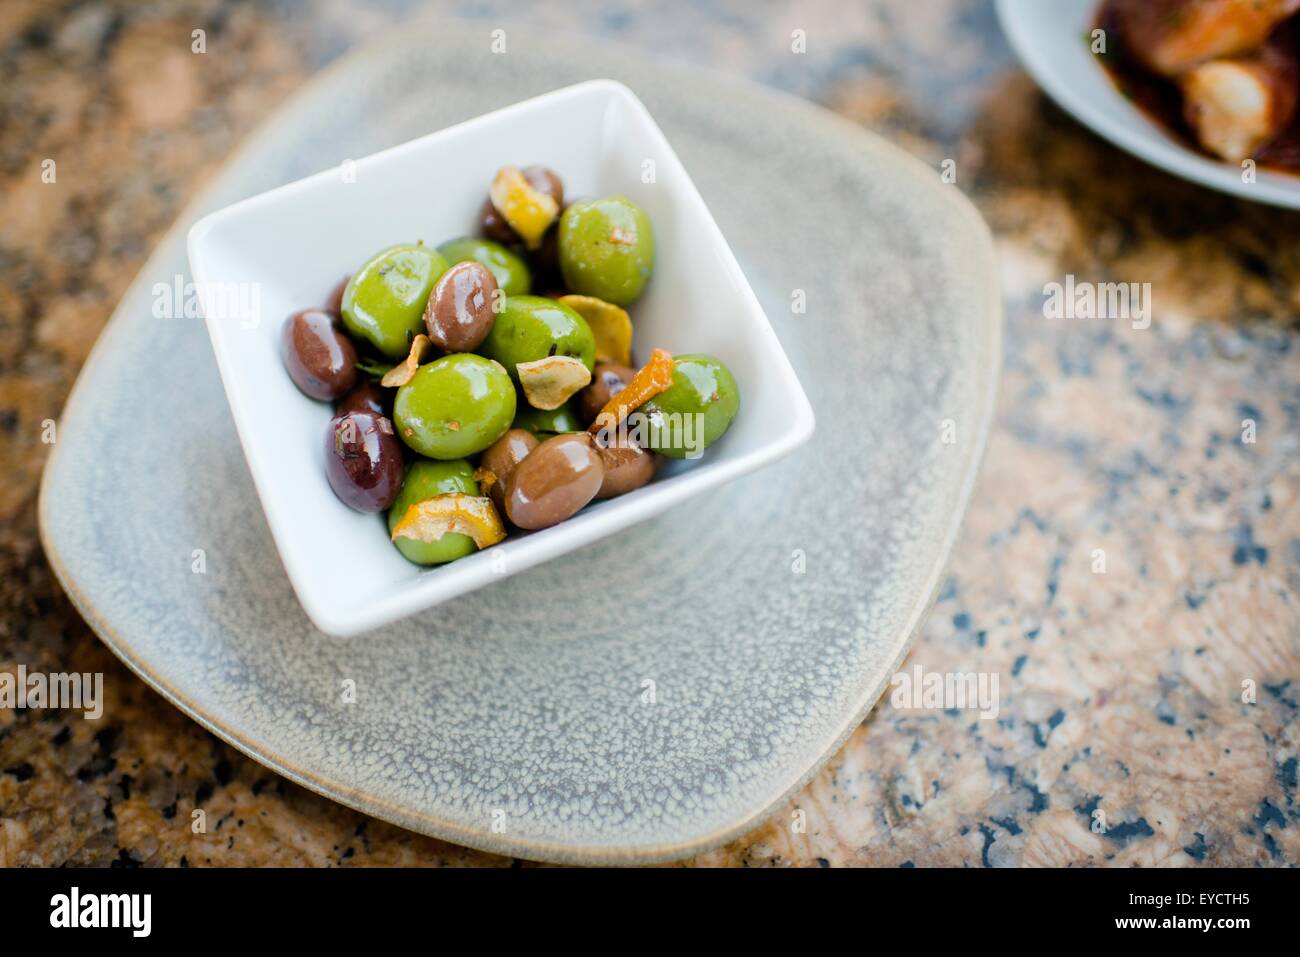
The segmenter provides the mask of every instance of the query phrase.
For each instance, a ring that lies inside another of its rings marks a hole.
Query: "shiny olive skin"
[[[621,444],[614,442],[608,444],[602,443],[598,437],[595,442],[595,448],[602,461],[604,477],[596,498],[605,499],[621,495],[647,484],[654,476],[658,460],[654,453],[643,449],[630,439]]]
[[[522,167],[521,171],[524,177],[534,189],[551,196],[555,201],[558,208],[564,209],[564,190],[562,180],[553,170],[539,164]]]
[[[543,410],[535,409],[521,398],[518,402],[516,415],[512,427],[525,430],[543,439],[555,434],[580,431],[585,427],[576,414],[571,401],[554,410]]]
[[[326,301],[325,309],[330,312],[337,318],[341,318],[343,296],[351,277],[347,276],[340,280],[338,284],[334,287]]]
[[[335,404],[335,416],[341,415],[354,411],[370,412],[391,418],[391,392],[380,387],[378,383],[368,378],[363,378]]]
[[[322,400],[338,399],[352,388],[357,378],[355,345],[336,327],[334,315],[322,309],[309,309],[295,313],[286,319],[281,331],[281,351],[283,360],[290,377],[302,392],[312,398]]]
[[[480,350],[482,354],[502,364],[514,381],[518,382],[517,364],[557,355],[580,358],[589,371],[594,367],[594,339],[585,319],[571,308],[555,300],[537,296],[516,296],[507,298],[505,309],[498,315]]]
[[[441,462],[419,459],[408,465],[401,489],[388,514],[387,524],[390,535],[412,505],[441,494],[456,493],[476,496],[480,494],[478,484],[473,477],[473,468],[464,459]],[[421,565],[436,565],[453,561],[477,551],[476,544],[471,536],[449,532],[435,542],[422,542],[406,537],[394,538],[394,545],[408,560]]]
[[[387,358],[396,361],[406,357],[412,337],[424,331],[424,310],[435,283],[448,268],[446,260],[435,250],[419,245],[397,245],[381,251],[364,264],[350,279],[342,299],[342,316],[345,326],[355,337],[369,342]]]
[[[488,491],[489,496],[493,499],[499,510],[504,509],[505,505],[503,493],[506,481],[519,463],[539,444],[538,438],[532,433],[523,429],[513,428],[508,431],[482,454],[479,464],[480,468],[492,472],[495,478]]]
[[[584,424],[591,424],[609,400],[623,390],[635,374],[635,370],[615,363],[602,362],[596,364],[590,384],[579,391],[573,400],[577,414]]]
[[[400,439],[417,452],[429,458],[444,460],[464,458],[486,449],[509,428],[516,411],[516,392],[508,376],[499,365],[484,357],[470,353],[457,353],[445,356],[421,367],[410,381],[398,389],[394,405],[394,419]]]
[[[518,235],[496,209],[489,196],[480,208],[478,219],[480,233],[484,238],[503,245],[512,245],[517,244],[521,241]]]
[[[683,458],[712,444],[725,433],[739,409],[740,393],[734,377],[721,361],[710,355],[678,355],[674,360],[673,383],[669,389],[655,397],[641,409],[649,416],[648,443],[653,450],[672,458]],[[688,434],[680,425],[671,428],[668,420],[660,420],[656,412],[674,414],[678,416],[703,414],[702,437],[697,428]]]
[[[434,286],[424,314],[428,336],[435,346],[449,352],[468,352],[477,348],[487,336],[495,320],[493,308],[498,292],[497,280],[491,271],[481,263],[470,260],[456,263],[443,274]]]
[[[531,273],[526,262],[499,242],[473,237],[465,237],[445,243],[438,247],[438,251],[450,264],[472,261],[480,263],[491,271],[498,285],[507,296],[526,295],[531,291]]]
[[[484,202],[478,215],[480,233],[486,238],[502,245],[515,245],[521,242],[520,237],[495,207],[489,196]],[[564,209],[564,194],[562,182],[558,174],[546,167],[538,165],[531,165],[520,170],[524,177],[534,189],[547,194],[553,198],[560,209]]]
[[[367,412],[351,412],[331,419],[325,438],[326,474],[330,486],[341,501],[359,512],[379,512],[390,507],[399,494],[404,474],[403,454],[389,419]]]
[[[503,491],[507,516],[520,529],[535,530],[550,527],[572,516],[593,499],[600,489],[604,478],[603,464],[595,449],[592,437],[585,432],[554,436],[539,445],[512,471]]]
[[[624,307],[638,298],[653,270],[655,257],[655,243],[650,220],[642,209],[626,197],[615,196],[602,199],[575,202],[567,208],[561,218],[558,239],[559,264],[567,287],[573,292],[597,297]]]

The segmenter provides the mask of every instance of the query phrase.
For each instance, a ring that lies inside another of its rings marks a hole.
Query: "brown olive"
[[[520,242],[519,236],[496,209],[490,198],[486,198],[479,212],[479,232],[486,238],[507,246],[516,244]]]
[[[346,276],[340,281],[332,291],[326,301],[325,309],[330,312],[336,317],[341,317],[342,301],[345,290],[351,278],[350,276]]]
[[[429,337],[435,346],[449,352],[468,352],[478,347],[491,331],[495,317],[493,306],[498,289],[496,278],[487,267],[476,261],[464,261],[456,264],[446,271],[436,283],[428,300],[424,315]]]
[[[621,495],[647,484],[654,476],[657,464],[657,457],[653,452],[643,449],[629,438],[621,443],[615,441],[605,444],[598,437],[594,444],[603,466],[604,478],[596,499],[606,499]]]
[[[552,437],[539,445],[512,471],[504,490],[505,510],[512,523],[523,529],[534,530],[550,527],[570,517],[586,505],[598,493],[603,481],[603,466],[590,435],[586,433],[571,433]]]
[[[591,383],[578,392],[575,398],[575,406],[581,421],[586,425],[590,424],[611,398],[623,390],[636,373],[634,369],[614,363],[602,362],[595,365]]]
[[[539,443],[535,435],[525,429],[513,428],[508,431],[482,454],[479,464],[480,468],[492,472],[495,477],[487,492],[501,510],[505,507],[504,493],[505,483],[516,467]]]
[[[558,241],[559,223],[558,219],[543,235],[539,248],[531,253],[531,262],[533,269],[533,280],[538,287],[551,286],[563,287],[563,279],[559,263]]]
[[[564,192],[562,180],[553,170],[541,165],[531,165],[521,169],[524,177],[533,188],[540,192],[551,196],[562,211],[564,207]]]
[[[336,403],[335,410],[336,416],[355,411],[370,412],[382,416],[391,417],[391,395],[372,380],[364,379]]]
[[[404,471],[403,454],[391,421],[386,417],[369,412],[354,411],[332,418],[326,436],[326,475],[331,487],[340,500],[355,510],[363,512],[380,512],[392,505],[401,490]]]
[[[281,343],[283,361],[291,378],[303,393],[315,399],[326,400],[337,399],[351,389],[357,378],[355,347],[345,334],[336,327],[334,315],[320,309],[307,309],[291,315],[282,326]]]

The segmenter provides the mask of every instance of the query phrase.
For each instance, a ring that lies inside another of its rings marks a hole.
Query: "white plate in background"
[[[1090,35],[1102,0],[997,0],[997,12],[1007,39],[1030,75],[1061,107],[1102,136],[1136,156],[1168,172],[1216,190],[1259,202],[1300,209],[1300,177],[1257,168],[1255,182],[1244,182],[1240,166],[1212,159],[1185,147],[1126,98],[1117,89],[1088,46]]]

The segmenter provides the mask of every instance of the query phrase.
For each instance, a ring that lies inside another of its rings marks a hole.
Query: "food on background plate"
[[[1125,36],[1132,54],[1150,70],[1172,78],[1199,64],[1213,60],[1240,55],[1259,48],[1281,23],[1300,8],[1298,0],[1109,0],[1108,4]]]
[[[592,502],[629,493],[653,480],[661,457],[693,457],[721,438],[739,410],[739,388],[725,364],[710,355],[673,355],[656,348],[641,368],[632,360],[633,306],[653,273],[655,245],[650,219],[638,205],[623,195],[564,204],[564,185],[555,171],[537,165],[498,169],[477,220],[480,236],[455,238],[434,249],[420,243],[392,245],[374,254],[329,294],[325,307],[295,312],[280,332],[282,357],[291,380],[310,398],[337,402],[325,442],[325,474],[338,499],[359,512],[386,512],[389,536],[400,553],[415,564],[440,566],[505,540],[509,527],[532,532],[564,522]],[[532,295],[535,276],[546,277],[548,296]]]
[[[1107,47],[1102,61],[1123,93],[1171,132],[1219,159],[1239,163],[1248,159],[1300,173],[1300,124],[1297,117],[1297,101],[1300,97],[1300,0],[1104,0],[1097,24],[1106,33]]]
[[[1295,116],[1300,75],[1295,51],[1278,42],[1271,42],[1254,55],[1236,59],[1213,60],[1189,70],[1179,81],[1184,98],[1184,116],[1200,143],[1209,151],[1225,159],[1238,161],[1257,156],[1284,132]]]

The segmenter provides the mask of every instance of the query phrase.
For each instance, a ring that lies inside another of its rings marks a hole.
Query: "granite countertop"
[[[957,712],[899,710],[885,700],[790,806],[741,840],[695,859],[706,865],[1293,865],[1300,863],[1300,456],[1296,455],[1300,405],[1300,215],[1237,201],[1167,177],[1097,139],[1049,104],[1013,61],[986,1],[890,0],[869,3],[621,2],[527,5],[468,1],[420,5],[486,21],[526,22],[620,41],[672,59],[712,64],[809,98],[885,135],[937,167],[948,157],[996,235],[1008,314],[998,419],[947,583],[908,663],[930,670],[998,672],[1002,701],[996,721]],[[289,0],[262,8],[245,3],[6,0],[0,14],[0,542],[0,670],[105,672],[105,716],[92,723],[60,711],[0,709],[0,865],[508,865],[513,862],[396,829],[290,784],[206,733],[140,682],[101,645],[64,597],[38,545],[34,502],[45,453],[41,422],[58,416],[72,382],[112,309],[166,228],[251,129],[317,68],[412,12],[416,4]],[[1121,321],[1045,317],[1044,284],[1078,280],[1152,283],[1153,323],[1143,330]],[[38,186],[45,157],[58,157],[59,191]],[[189,811],[199,803],[209,812],[208,834],[191,834]],[[785,57],[793,28],[807,31],[808,55]],[[191,30],[207,30],[208,56],[190,54]],[[788,828],[794,807],[807,812],[806,834]]]

